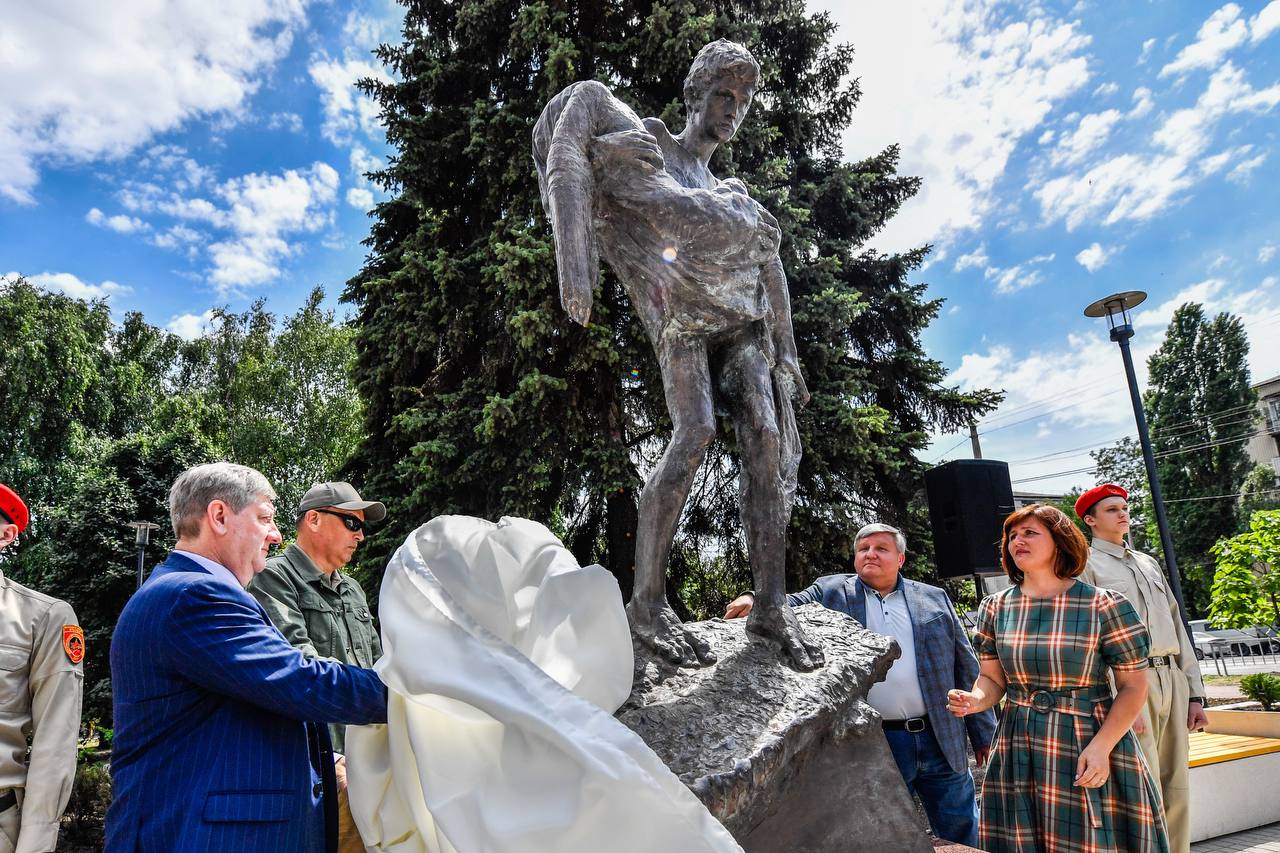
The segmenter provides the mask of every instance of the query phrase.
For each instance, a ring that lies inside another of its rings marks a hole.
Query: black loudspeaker
[[[1003,521],[1015,509],[1008,463],[993,460],[973,459],[952,461],[929,470],[924,475],[937,568],[940,576],[946,578],[1003,572],[1000,555]]]

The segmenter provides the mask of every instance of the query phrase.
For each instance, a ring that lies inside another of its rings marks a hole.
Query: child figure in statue
[[[778,642],[793,665],[807,671],[823,665],[822,650],[805,636],[785,600],[785,544],[801,452],[793,405],[809,400],[795,346],[786,282],[778,252],[781,232],[773,216],[749,196],[740,180],[719,180],[706,166],[717,146],[731,139],[747,113],[759,82],[760,66],[743,46],[722,39],[705,46],[695,59],[683,88],[689,115],[685,129],[674,137],[658,118],[641,119],[598,81],[573,83],[549,102],[534,128],[533,147],[543,201],[553,227],[562,304],[575,322],[588,323],[601,253],[624,284],[659,359],[674,434],[640,496],[634,591],[627,609],[633,633],[653,649],[678,665],[697,666],[715,661],[710,648],[682,626],[665,597],[666,566],[679,519],[715,428],[715,401],[721,401],[732,414],[741,457],[741,514],[756,591],[747,630]]]

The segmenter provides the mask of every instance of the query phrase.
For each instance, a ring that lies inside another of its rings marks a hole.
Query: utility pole
[[[974,459],[983,459],[978,433],[975,422],[971,421],[969,425],[969,430],[973,456]]]

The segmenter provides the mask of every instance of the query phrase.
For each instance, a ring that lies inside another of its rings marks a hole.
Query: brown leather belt
[[[3,812],[17,805],[17,800],[16,795],[13,789],[9,789],[0,795],[0,812]]]

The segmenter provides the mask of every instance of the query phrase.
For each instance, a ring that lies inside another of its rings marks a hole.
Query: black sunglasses
[[[342,519],[344,525],[350,532],[364,532],[366,528],[366,522],[358,517],[325,509],[316,509],[317,512],[331,515]]]

